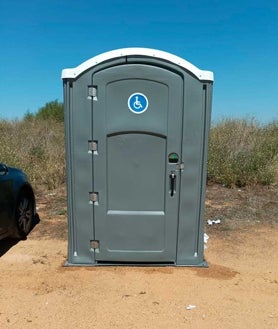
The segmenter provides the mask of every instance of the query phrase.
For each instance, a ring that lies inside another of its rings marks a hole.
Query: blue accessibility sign
[[[144,94],[137,92],[132,94],[131,94],[129,98],[128,99],[128,106],[129,108],[133,113],[140,114],[146,111],[148,107],[148,99]]]

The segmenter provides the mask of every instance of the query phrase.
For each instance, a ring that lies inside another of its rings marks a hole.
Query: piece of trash
[[[209,220],[207,220],[207,223],[208,225],[219,224],[221,223],[221,219],[217,218],[219,219]]]
[[[208,234],[204,233],[204,243],[206,244],[207,243],[209,238]]]
[[[204,235],[204,249],[207,249],[207,245],[209,238],[209,237],[205,232]]]
[[[195,306],[197,305],[193,305],[189,304],[186,308],[187,310],[191,310],[197,307]]]

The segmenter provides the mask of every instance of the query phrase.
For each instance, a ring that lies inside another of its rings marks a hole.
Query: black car
[[[36,209],[34,192],[25,174],[20,170],[15,168],[9,167],[2,163],[0,163],[0,239],[6,237],[10,237],[24,239],[31,230],[36,214]]]

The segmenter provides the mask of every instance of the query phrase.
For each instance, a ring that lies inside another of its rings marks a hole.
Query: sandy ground
[[[210,268],[140,267],[101,267],[93,268],[62,267],[66,259],[67,247],[65,224],[65,215],[62,208],[57,209],[56,215],[47,213],[44,208],[53,195],[49,194],[44,202],[40,200],[40,213],[41,221],[30,234],[27,240],[17,242],[7,239],[0,242],[0,267],[1,275],[0,290],[0,328],[58,328],[97,328],[101,329],[132,328],[210,328],[232,329],[239,328],[278,328],[278,255],[277,251],[278,227],[274,222],[262,222],[258,219],[251,223],[239,223],[236,230],[231,225],[225,207],[237,206],[240,210],[240,203],[236,204],[237,200],[242,201],[237,195],[242,192],[237,190],[234,198],[223,196],[222,201],[213,197],[216,192],[212,187],[207,201],[208,213],[217,216],[221,213],[225,215],[221,224],[206,228],[210,237],[205,255]],[[248,207],[253,199],[248,195],[245,200],[249,200]],[[274,198],[273,210],[278,209]]]

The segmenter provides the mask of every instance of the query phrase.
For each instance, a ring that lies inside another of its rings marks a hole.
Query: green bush
[[[56,100],[47,103],[36,112],[38,113],[33,114],[29,112],[25,113],[24,120],[26,121],[35,119],[48,120],[53,120],[59,122],[63,122],[64,120],[63,103],[58,102],[58,100]]]
[[[226,119],[212,126],[210,135],[208,165],[208,179],[214,182],[223,184],[227,186],[233,186],[231,185],[242,186],[256,184],[276,184],[278,181],[278,120],[266,125],[259,125],[255,120],[239,119]]]

